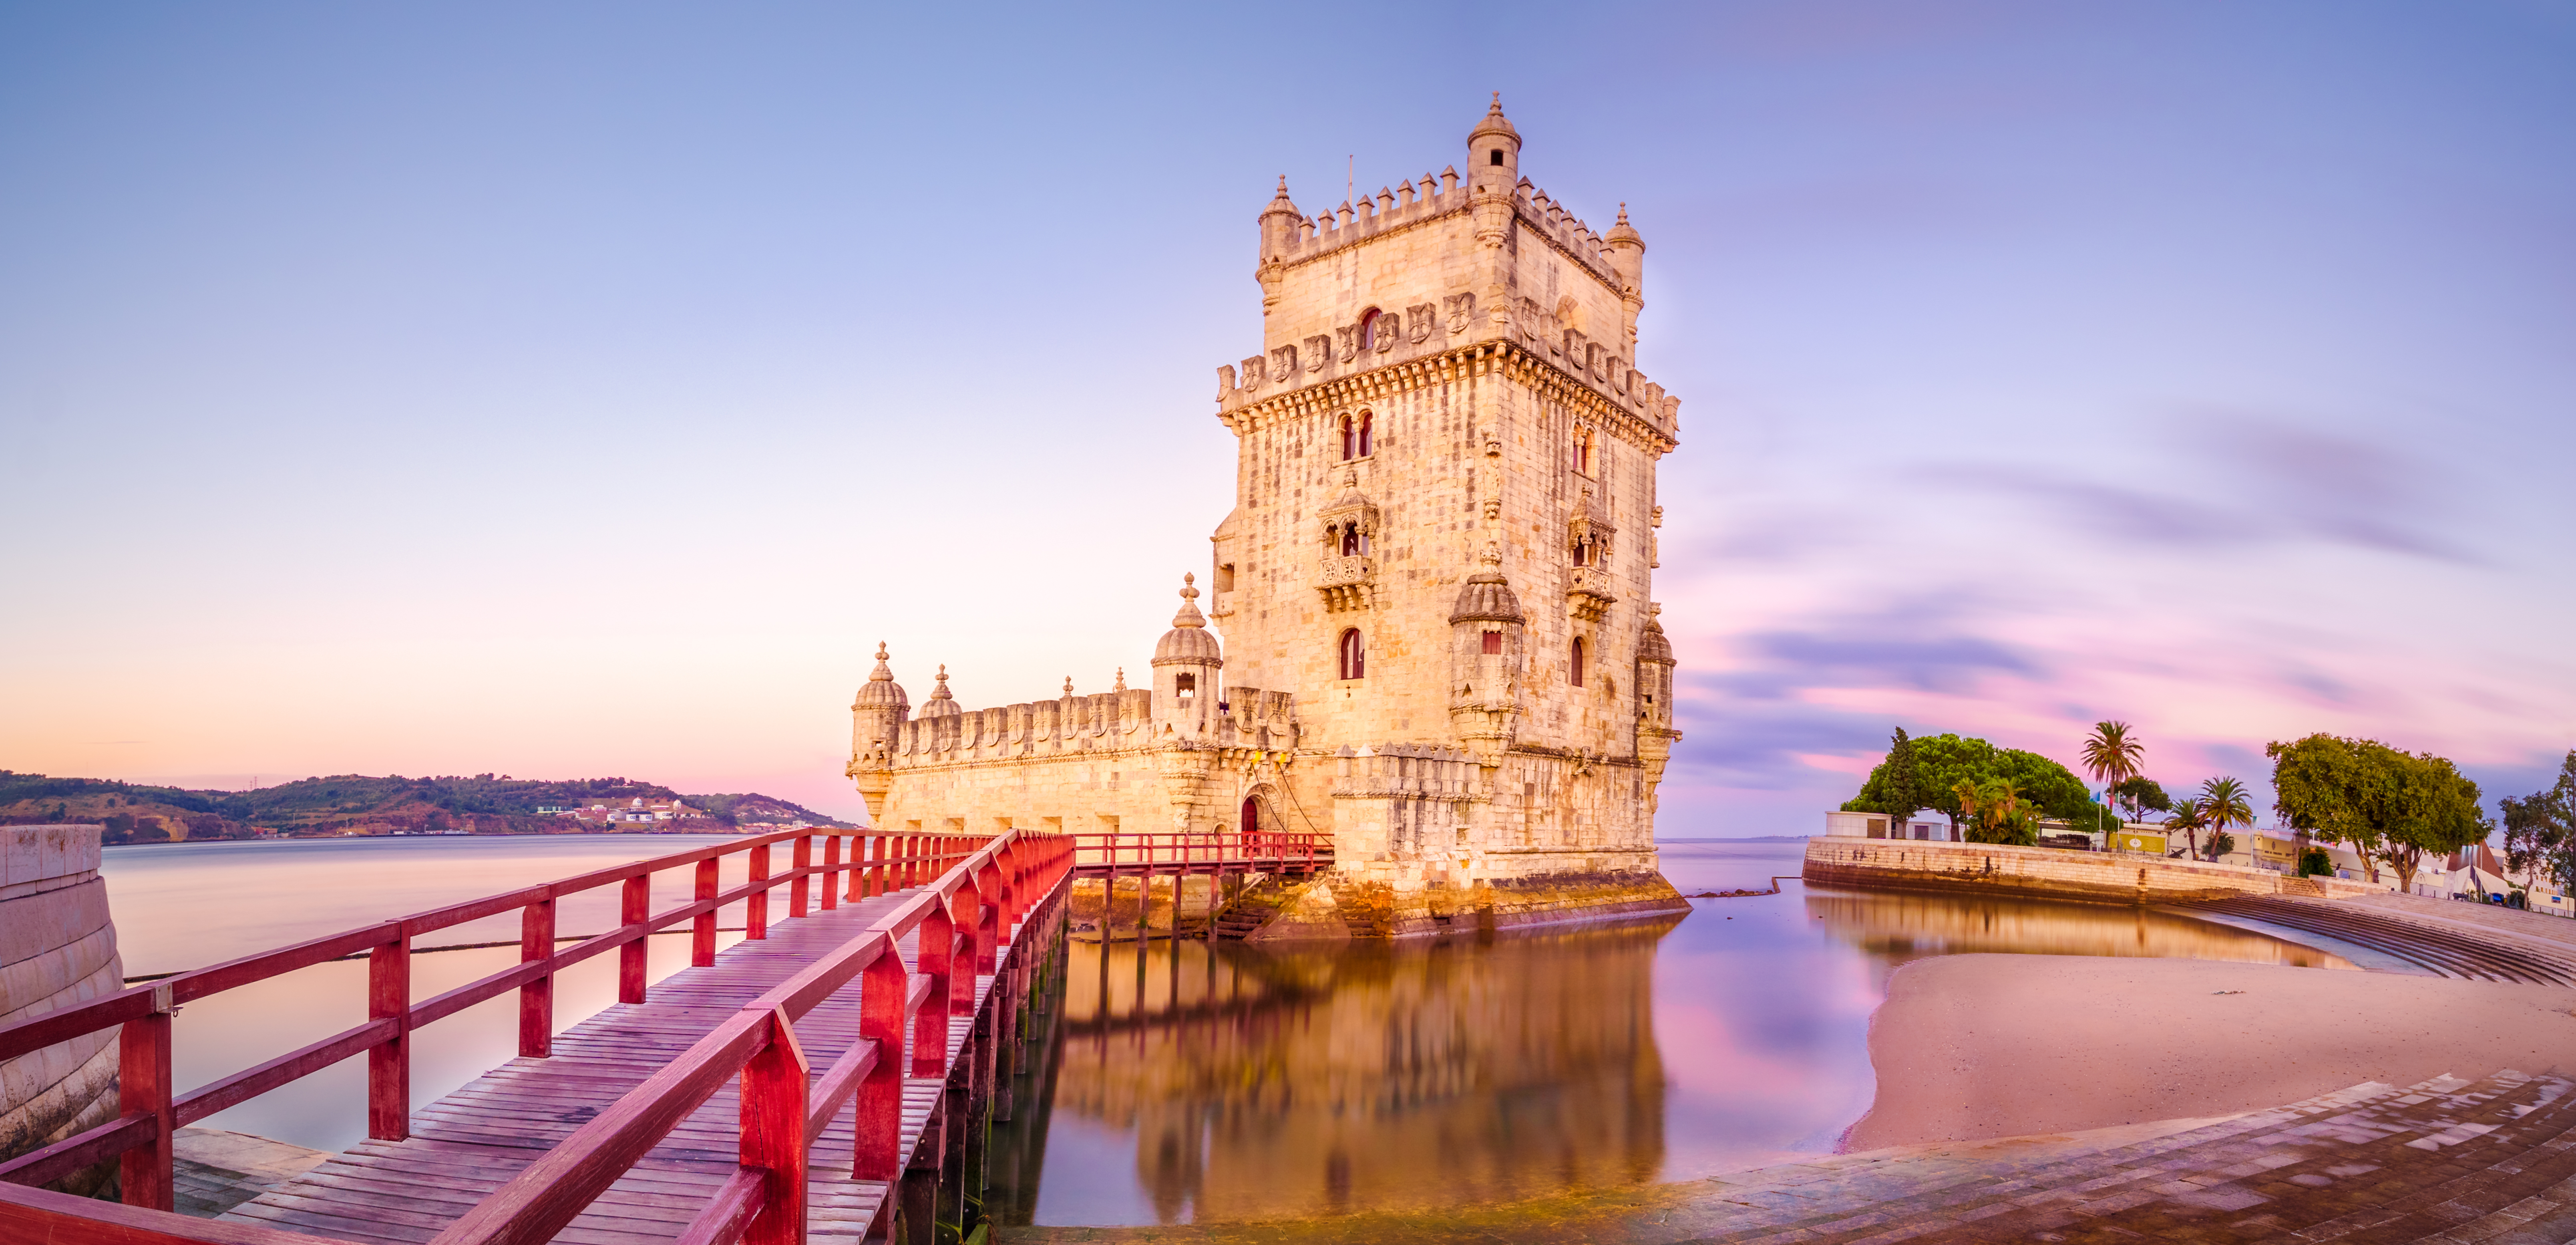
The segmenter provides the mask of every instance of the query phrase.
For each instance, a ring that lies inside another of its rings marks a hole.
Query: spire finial
[[[1184,587],[1178,591],[1183,603],[1174,617],[1172,625],[1175,629],[1186,628],[1204,628],[1205,619],[1193,602],[1200,594],[1194,585],[1195,574],[1185,573]],[[1162,653],[1158,647],[1158,657]]]
[[[888,664],[888,650],[885,642],[880,641],[876,654],[876,665],[869,677],[870,682],[891,682],[893,677]]]
[[[1195,573],[1184,573],[1184,586],[1179,595],[1185,600],[1193,600],[1200,595],[1198,590],[1194,588]]]
[[[1074,695],[1074,684],[1069,674],[1064,680],[1063,689],[1063,694],[1067,697]]]
[[[1113,686],[1113,692],[1123,692],[1127,690],[1124,678],[1123,666],[1118,668]]]

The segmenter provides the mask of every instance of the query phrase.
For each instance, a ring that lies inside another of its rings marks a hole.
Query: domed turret
[[[892,757],[909,711],[908,696],[891,674],[886,646],[880,642],[875,667],[858,692],[852,706],[853,718],[852,759],[844,774],[854,779],[867,804],[872,821],[879,813],[892,782]]]
[[[1172,628],[1158,642],[1152,660],[1154,666],[1184,663],[1220,668],[1223,664],[1219,640],[1206,629],[1205,619],[1194,603],[1199,592],[1194,586],[1194,574],[1186,574],[1184,587],[1180,592],[1183,602],[1173,621]]]
[[[1489,542],[1479,556],[1479,568],[1462,586],[1451,613],[1450,710],[1454,730],[1483,766],[1494,767],[1516,732],[1519,713],[1518,675],[1525,665],[1525,616],[1501,568],[1502,555],[1498,544]]]
[[[1158,641],[1151,664],[1153,669],[1152,710],[1158,735],[1168,733],[1195,739],[1213,727],[1220,672],[1224,666],[1220,644],[1194,603],[1198,594],[1194,575],[1185,575],[1181,606],[1174,617],[1172,629]]]
[[[1521,149],[1521,138],[1503,113],[1497,91],[1489,110],[1468,136],[1471,184],[1479,190],[1498,188],[1506,194],[1520,181],[1517,159]]]
[[[938,670],[937,682],[933,693],[924,703],[916,716],[916,720],[925,720],[936,717],[956,716],[962,712],[947,686],[945,667],[943,663]]]
[[[1515,596],[1499,567],[1499,551],[1489,544],[1487,555],[1481,560],[1485,569],[1468,577],[1454,603],[1450,621],[1454,625],[1487,621],[1520,624],[1526,621]]]

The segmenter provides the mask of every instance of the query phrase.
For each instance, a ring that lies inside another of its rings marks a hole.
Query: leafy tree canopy
[[[2484,841],[2492,828],[2481,809],[2478,785],[2457,772],[2451,761],[2428,753],[2408,754],[2373,740],[2338,737],[2319,733],[2291,742],[2267,743],[2266,755],[2275,761],[2276,813],[2286,825],[2320,838],[2349,843],[2369,861],[2388,863],[2398,871],[2401,886],[2410,887],[2423,855],[2447,853]]]
[[[1891,806],[1904,798],[1891,782],[1890,763],[1896,760],[1895,750],[1868,777],[1857,796],[1843,804],[1843,811],[1879,812],[1901,817],[1925,806],[1964,822],[1971,820],[1956,790],[1964,782],[1973,790],[1997,779],[2011,784],[2018,793],[2016,805],[2036,807],[2045,816],[2090,824],[2096,810],[2085,784],[2065,766],[2038,754],[2015,749],[1999,749],[1984,739],[1947,734],[1911,739],[1907,754],[1923,793],[1922,803],[1900,810]]]
[[[2170,796],[2155,780],[2142,776],[2134,776],[2121,781],[2109,790],[2110,797],[2130,805],[2132,808],[2162,812],[2171,811],[2174,807]]]
[[[2576,749],[2569,752],[2554,786],[2521,799],[2506,796],[2502,800],[2508,867],[2517,873],[2532,869],[2566,887],[2576,887]]]

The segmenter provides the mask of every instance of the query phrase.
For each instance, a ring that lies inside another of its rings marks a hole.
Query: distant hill
[[[297,835],[411,832],[550,833],[570,830],[570,820],[539,809],[635,799],[680,801],[709,814],[655,827],[676,832],[729,832],[742,823],[791,825],[800,817],[808,824],[848,829],[845,823],[759,793],[687,797],[661,785],[621,777],[559,781],[518,780],[505,775],[423,777],[343,775],[311,778],[243,792],[198,790],[0,771],[0,825],[68,821],[104,823],[110,843],[252,837],[264,832]]]

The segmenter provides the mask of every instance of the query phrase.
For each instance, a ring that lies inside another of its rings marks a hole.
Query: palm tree
[[[2197,798],[2186,797],[2173,802],[2173,806],[2163,824],[2169,832],[2185,833],[2192,858],[2198,858],[2197,832],[2210,825],[2205,810]]]
[[[2105,720],[2097,723],[2093,735],[2084,742],[2081,751],[2082,764],[2096,781],[2104,786],[2107,801],[2109,788],[2139,775],[2144,745],[2128,736],[2131,729],[2128,723]],[[2097,830],[2101,829],[2099,822],[2100,815],[2097,809]]]
[[[2213,842],[2232,825],[2250,828],[2253,824],[2253,811],[2246,786],[2233,777],[2207,779],[2195,800],[2213,834]]]

